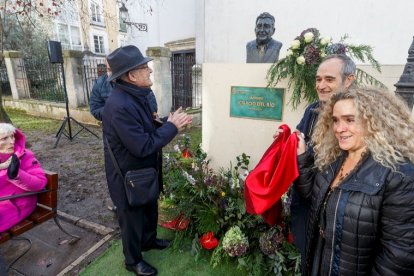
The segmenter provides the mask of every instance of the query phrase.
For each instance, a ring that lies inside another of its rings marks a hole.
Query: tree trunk
[[[4,59],[4,30],[2,14],[0,11],[0,68],[3,63]],[[12,123],[11,122],[11,121],[3,106],[2,95],[3,91],[2,90],[2,86],[0,82],[0,122]],[[6,5],[6,2],[3,4]]]
[[[0,83],[0,122],[8,123],[12,123],[10,118],[6,112],[3,105],[2,96],[3,91],[2,90],[2,86]],[[0,53],[0,66],[1,66],[4,60],[3,55],[3,53]]]

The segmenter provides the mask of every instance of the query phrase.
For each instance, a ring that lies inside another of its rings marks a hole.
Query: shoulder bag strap
[[[111,159],[115,168],[117,172],[121,177],[124,181],[124,177],[121,171],[117,161],[115,157],[109,144],[108,140],[106,136],[104,136],[105,142],[108,148]]]

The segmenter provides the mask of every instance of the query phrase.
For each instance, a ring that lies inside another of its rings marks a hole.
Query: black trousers
[[[290,208],[291,212],[291,228],[294,239],[295,246],[299,249],[301,256],[301,261],[303,266],[305,259],[306,240],[307,230],[307,225],[308,217],[310,209],[310,199],[305,199],[300,195],[295,186],[292,186],[292,200]]]
[[[117,210],[117,216],[121,231],[121,235],[123,246],[123,251],[125,258],[125,265],[134,265],[142,260],[142,249],[150,247],[155,240],[157,234],[158,208],[158,203],[156,199],[154,202],[138,207],[130,207],[122,208]]]

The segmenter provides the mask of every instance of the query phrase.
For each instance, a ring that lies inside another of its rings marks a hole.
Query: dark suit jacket
[[[273,39],[271,39],[271,41],[267,44],[267,48],[264,57],[263,55],[263,60],[260,60],[259,51],[257,47],[256,39],[247,43],[246,48],[246,62],[249,63],[273,63],[279,60],[279,56],[280,50],[282,46],[282,43]]]

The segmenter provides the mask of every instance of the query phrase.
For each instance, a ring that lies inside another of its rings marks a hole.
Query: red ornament
[[[190,152],[187,148],[183,150],[182,153],[182,157],[185,158],[190,158],[191,156]]]
[[[218,245],[218,241],[216,237],[215,239],[214,232],[211,231],[206,233],[200,237],[199,241],[201,245],[204,249],[210,250],[216,248]]]
[[[293,244],[294,242],[294,238],[292,232],[289,232],[287,238],[288,243]]]

